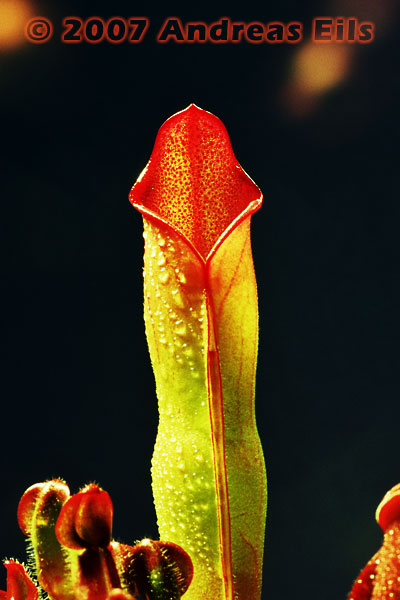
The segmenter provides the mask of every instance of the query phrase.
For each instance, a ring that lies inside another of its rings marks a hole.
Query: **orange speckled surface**
[[[140,211],[140,205],[157,214],[171,226],[179,230],[191,243],[205,260],[216,242],[227,228],[248,206],[252,202],[260,199],[260,190],[241,168],[232,150],[229,138],[225,127],[219,119],[210,113],[192,105],[168,119],[159,130],[151,158],[139,181],[131,191],[130,200]]]

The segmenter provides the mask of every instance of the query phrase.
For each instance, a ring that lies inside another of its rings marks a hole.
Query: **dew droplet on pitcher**
[[[164,247],[166,243],[166,241],[162,235],[160,234],[162,233],[158,233],[157,236],[157,241],[160,247]]]
[[[175,252],[175,248],[173,244],[170,242],[168,242],[167,245],[167,251],[173,253]]]
[[[204,487],[203,485],[204,481],[204,476],[198,476],[195,480],[194,482],[196,486],[197,489]]]
[[[166,259],[164,254],[162,253],[160,253],[157,261],[157,265],[160,267],[164,266],[166,262]]]
[[[174,336],[173,341],[175,345],[175,347],[181,351],[182,349],[182,345],[183,345],[182,341],[180,337]],[[177,353],[176,356],[176,358],[180,357],[181,355]]]
[[[182,309],[186,307],[185,302],[183,297],[179,289],[176,289],[171,292],[174,303],[177,307]]]
[[[169,273],[167,269],[163,268],[162,268],[159,273],[158,276],[159,281],[163,284],[165,284],[168,282],[169,278]]]
[[[200,376],[199,372],[194,366],[190,366],[189,369],[190,372],[192,377],[195,379],[198,379]]]
[[[180,283],[185,284],[186,282],[186,278],[183,272],[180,271],[176,269],[177,273],[177,278]]]
[[[182,321],[177,321],[175,330],[177,334],[177,335],[182,336],[182,337],[187,335],[187,328],[185,323],[181,320]]]
[[[185,344],[182,346],[184,355],[188,358],[194,357],[193,356],[194,354],[193,347],[186,344]]]
[[[199,463],[203,463],[204,461],[204,457],[200,452],[195,455],[195,460]]]

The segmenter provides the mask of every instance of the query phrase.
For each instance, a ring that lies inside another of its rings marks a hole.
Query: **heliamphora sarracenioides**
[[[144,263],[144,312],[147,336],[159,403],[159,427],[152,464],[153,489],[160,536],[182,546],[193,560],[194,578],[184,598],[191,600],[260,600],[266,502],[266,479],[264,461],[254,415],[254,390],[258,337],[258,316],[257,295],[250,241],[250,217],[261,206],[262,196],[260,190],[241,168],[233,153],[225,127],[217,117],[193,105],[166,121],[159,131],[150,161],[131,191],[130,201],[143,215],[145,244]]]
[[[18,508],[19,527],[30,538],[31,558],[30,572],[34,569],[39,586],[31,580],[24,566],[13,560],[7,561],[7,592],[0,591],[0,600],[38,600],[41,587],[51,600],[178,600],[184,595],[186,600],[260,600],[266,497],[266,479],[264,462],[254,416],[254,388],[258,335],[257,293],[250,244],[250,217],[261,206],[261,192],[236,161],[224,125],[215,116],[192,105],[169,119],[160,129],[150,161],[130,193],[130,200],[143,216],[145,244],[144,267],[144,310],[146,331],[159,402],[159,427],[152,464],[153,489],[161,541],[145,540],[131,546],[112,540],[113,503],[106,492],[93,483],[71,496],[67,484],[57,479],[31,486],[23,495]],[[400,486],[395,486],[385,497],[377,509],[377,519],[385,533],[382,546],[356,579],[348,600],[395,600],[400,598]]]

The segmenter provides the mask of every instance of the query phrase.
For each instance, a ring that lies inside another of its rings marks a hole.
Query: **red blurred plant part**
[[[0,600],[38,600],[38,590],[28,575],[23,565],[14,560],[9,560],[4,563],[7,570],[7,591],[0,591]]]
[[[376,511],[376,518],[384,533],[384,539],[381,547],[361,572],[355,582],[349,596],[349,600],[398,600],[400,596],[400,483],[387,492]]]
[[[146,600],[179,600],[191,581],[193,568],[189,557],[178,545],[167,542],[145,540],[134,546],[121,544],[111,539],[112,533],[113,506],[109,495],[96,484],[89,484],[74,495],[70,496],[68,486],[59,479],[33,485],[23,494],[18,509],[18,521],[23,532],[30,537],[40,585],[47,591],[51,600],[135,600],[137,594]],[[15,596],[14,600],[36,600],[37,596],[21,596]],[[12,600],[13,596],[8,596],[3,591],[0,599]],[[11,581],[16,580],[17,573]]]
[[[127,592],[119,588],[114,588],[110,593],[107,600],[137,600],[137,597],[133,596]]]

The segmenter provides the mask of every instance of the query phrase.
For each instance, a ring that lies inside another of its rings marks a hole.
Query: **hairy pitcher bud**
[[[18,509],[18,519],[21,529],[30,539],[39,584],[48,594],[51,600],[128,600],[143,598],[150,600],[179,600],[190,584],[193,572],[191,559],[183,549],[173,543],[161,541],[143,540],[132,547],[112,540],[112,528],[113,508],[110,496],[96,484],[89,484],[72,496],[65,482],[56,479],[31,486],[22,496]],[[37,600],[37,589],[21,565],[13,563],[6,563],[8,571],[8,590],[0,593],[0,600]]]

